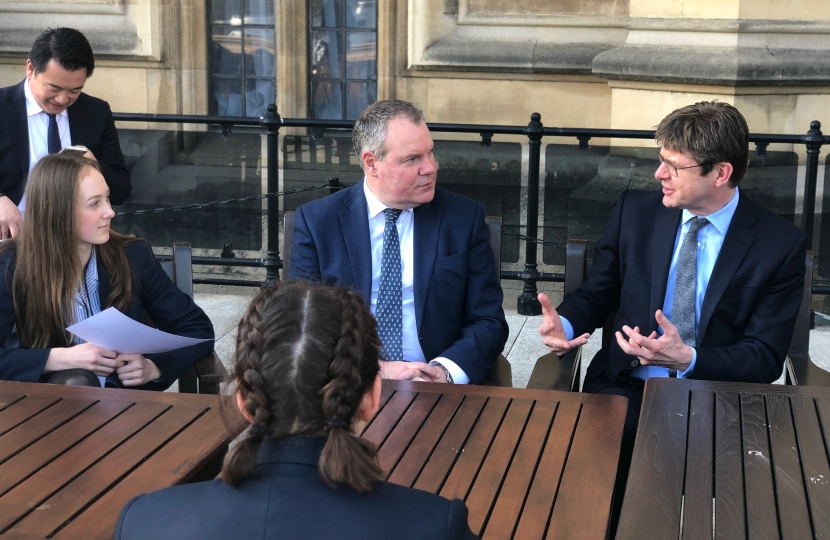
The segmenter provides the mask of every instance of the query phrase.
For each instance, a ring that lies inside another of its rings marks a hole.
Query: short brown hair
[[[687,154],[699,164],[702,175],[708,175],[713,169],[715,164],[725,162],[730,163],[734,169],[729,181],[729,187],[736,187],[747,171],[749,158],[749,133],[746,120],[736,108],[729,104],[713,101],[709,102],[703,101],[675,110],[663,119],[658,126],[655,135],[655,139],[658,145],[671,151]]]
[[[414,124],[419,124],[425,121],[423,111],[412,103],[400,100],[385,100],[376,102],[368,107],[355,122],[353,130],[353,146],[362,168],[363,164],[361,157],[363,151],[368,150],[372,151],[377,161],[384,161],[386,154],[385,139],[389,121],[398,117],[404,117]]]

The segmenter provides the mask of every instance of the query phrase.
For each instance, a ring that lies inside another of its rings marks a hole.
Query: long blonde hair
[[[16,267],[11,285],[17,328],[21,345],[27,348],[41,348],[67,346],[71,344],[71,335],[65,331],[75,293],[81,283],[84,270],[81,265],[78,246],[76,209],[79,185],[85,166],[101,171],[96,161],[67,154],[52,154],[40,160],[30,174],[26,191],[26,214],[17,237],[0,245],[0,252],[16,250]],[[111,232],[109,241],[94,248],[111,280],[110,293],[101,305],[102,309],[112,306],[122,311],[130,305],[132,291],[131,274],[124,246],[136,238]]]

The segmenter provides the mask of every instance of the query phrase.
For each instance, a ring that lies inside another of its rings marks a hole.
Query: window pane
[[[214,24],[221,24],[223,23],[237,26],[241,24],[241,0],[211,0],[211,19]]]
[[[376,0],[346,0],[346,26],[350,28],[376,28]]]
[[[372,79],[376,78],[376,32],[349,32],[346,36],[347,51],[346,56],[346,78],[351,79]]]
[[[343,119],[342,104],[342,94],[341,87],[339,82],[322,81],[312,81],[312,106],[313,118],[318,119]]]
[[[371,104],[375,102],[377,98],[376,89],[376,83],[362,83],[352,82],[347,84],[347,114],[346,119],[355,119]]]
[[[273,80],[249,80],[246,81],[246,115],[250,117],[259,117],[267,115],[267,105],[275,103],[275,85]]]
[[[237,79],[233,79],[213,77],[212,83],[213,97],[213,103],[211,108],[216,111],[216,114],[222,116],[244,116],[241,87],[241,80]]]
[[[245,34],[246,57],[245,62],[245,74],[249,76],[253,76],[273,77],[275,74],[275,31],[263,29],[246,29]]]
[[[317,79],[322,78],[337,78],[341,77],[340,44],[340,39],[341,33],[333,31],[314,31],[312,37],[312,77]]]
[[[213,74],[232,75],[237,75],[241,74],[242,63],[241,44],[242,30],[229,27],[213,27],[212,40],[210,47],[211,70]]]
[[[274,10],[274,0],[246,0],[245,5],[245,24],[268,24],[272,25],[275,23]]]
[[[313,0],[312,5],[312,10],[311,23],[313,28],[326,27],[343,27],[342,12],[342,0]]]

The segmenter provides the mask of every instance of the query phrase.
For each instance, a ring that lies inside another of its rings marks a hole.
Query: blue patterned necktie
[[[677,266],[672,307],[672,322],[677,329],[683,343],[691,347],[696,347],[696,296],[697,274],[698,231],[710,222],[705,218],[692,218],[690,228],[683,241],[680,252]],[[669,368],[669,377],[677,377],[676,369]]]
[[[400,246],[396,224],[402,210],[387,208],[384,212],[386,218],[383,241],[380,281],[375,313],[378,324],[378,333],[383,346],[382,357],[386,360],[403,360],[402,347],[402,276]]]
[[[49,122],[47,136],[48,154],[59,153],[62,147],[58,126],[56,120],[56,115],[47,113],[49,117]]]

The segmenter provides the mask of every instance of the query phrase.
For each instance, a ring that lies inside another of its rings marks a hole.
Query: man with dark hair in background
[[[67,146],[85,146],[88,150],[83,156],[98,161],[109,188],[111,204],[121,205],[130,194],[131,184],[110,108],[107,102],[82,93],[83,86],[94,70],[94,60],[91,46],[81,32],[70,28],[47,29],[36,39],[26,62],[26,79],[16,85],[0,89],[0,117],[3,121],[0,131],[0,239],[16,236],[25,207],[25,186],[27,176],[38,160]]]

